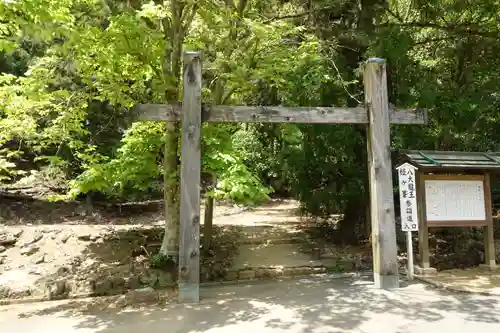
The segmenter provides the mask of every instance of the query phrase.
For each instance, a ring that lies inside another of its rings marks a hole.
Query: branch
[[[500,37],[500,31],[482,31],[478,29],[474,28],[467,24],[455,25],[440,25],[435,23],[419,22],[409,22],[405,23],[385,23],[374,26],[377,27],[396,27],[423,28],[431,28],[457,34],[466,34],[480,36],[488,38],[496,38]]]
[[[232,9],[236,8],[235,7],[235,5],[234,0],[224,0],[224,1],[226,5],[227,6]]]
[[[299,13],[292,14],[280,16],[276,16],[265,21],[262,23],[266,24],[270,23],[274,21],[281,20],[297,18],[320,12],[328,11],[336,9],[337,8],[331,7],[322,7],[324,8],[319,8]]]
[[[456,38],[460,38],[457,36],[446,36],[448,37],[434,38],[427,39],[420,41],[418,41],[413,43],[412,46],[413,47],[430,43],[439,42],[443,41],[452,40]]]
[[[248,0],[240,0],[238,6],[237,11],[239,16],[242,16],[247,6],[248,2]]]
[[[394,18],[400,22],[404,21],[403,20],[399,14],[400,13],[396,13],[389,8],[385,8],[386,12],[387,12]]]
[[[182,30],[184,34],[186,34],[194,19],[197,13],[198,6],[197,4],[193,4],[191,8],[191,11],[189,11],[189,16],[187,13],[183,19],[184,25],[183,23]]]

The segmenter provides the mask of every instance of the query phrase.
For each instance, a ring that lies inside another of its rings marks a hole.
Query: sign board
[[[480,180],[425,180],[426,221],[486,221],[486,209],[484,189],[484,182]]]
[[[416,184],[415,177],[417,168],[408,163],[405,163],[396,168],[398,172],[401,220],[401,227],[403,231],[418,231],[418,222],[417,201]]]

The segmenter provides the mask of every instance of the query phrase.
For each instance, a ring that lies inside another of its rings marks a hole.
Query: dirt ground
[[[500,296],[500,269],[494,270],[478,267],[473,268],[445,270],[440,271],[435,275],[429,275],[422,278],[426,281],[446,288],[451,290],[487,294],[489,295]]]
[[[103,296],[122,294],[129,290],[138,290],[142,288],[167,289],[172,287],[176,273],[168,269],[151,268],[151,256],[158,252],[163,234],[163,212],[159,202],[136,203],[127,205],[95,205],[92,216],[86,216],[85,206],[76,202],[54,202],[27,197],[23,199],[2,197],[0,203],[0,305],[4,299],[29,299],[37,300],[75,298],[85,297],[90,295]],[[251,208],[218,203],[214,215],[213,250],[210,254],[201,253],[201,282],[257,279],[331,272],[364,271],[371,269],[371,244],[354,247],[318,244],[310,241],[304,229],[312,222],[301,217],[298,202],[291,200],[273,200],[265,205]],[[445,262],[453,261],[440,254],[439,259]],[[400,258],[400,266],[406,265],[404,256]],[[496,248],[500,253],[500,241]]]
[[[156,203],[97,208],[92,216],[85,216],[85,208],[75,203],[54,203],[33,199],[19,200],[3,199],[0,204],[0,221],[3,226],[0,230],[0,299],[58,299],[102,295],[120,294],[127,290],[150,287],[162,289],[171,287],[175,279],[174,272],[164,269],[150,269],[151,254],[157,253],[161,243],[164,222],[161,207]],[[356,249],[330,252],[321,259],[303,247],[304,234],[299,227],[302,223],[297,202],[290,200],[275,200],[261,206],[252,208],[218,204],[215,210],[213,243],[215,247],[213,256],[202,257],[202,281],[245,279],[307,274],[326,271],[326,265],[334,265],[343,260],[353,261],[357,258]]]

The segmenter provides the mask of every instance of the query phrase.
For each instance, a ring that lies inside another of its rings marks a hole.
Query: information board
[[[484,185],[482,180],[425,180],[425,193],[426,215],[427,221],[486,221],[486,213],[484,191]]]

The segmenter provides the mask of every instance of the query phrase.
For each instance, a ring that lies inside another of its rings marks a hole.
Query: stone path
[[[443,293],[429,288],[421,284],[415,284],[392,291],[375,290],[370,281],[350,279],[334,280],[325,277],[262,283],[251,285],[212,287],[201,290],[205,300],[200,305],[172,305],[161,307],[148,306],[139,308],[88,310],[89,304],[82,301],[69,306],[43,304],[5,307],[0,308],[0,325],[2,332],[59,333],[128,333],[137,332],[164,333],[251,333],[338,333],[440,333],[444,332],[465,333],[471,332],[496,333],[500,331],[500,298],[473,295]]]

